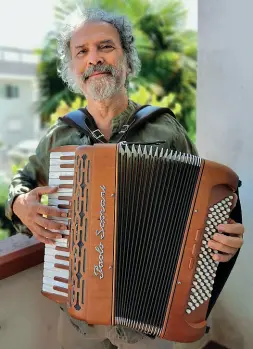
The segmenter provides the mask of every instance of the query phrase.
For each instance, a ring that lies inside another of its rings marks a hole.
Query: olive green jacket
[[[43,186],[48,185],[49,159],[49,150],[55,147],[67,145],[87,145],[91,144],[91,140],[86,136],[81,136],[78,130],[67,125],[59,119],[48,131],[45,136],[41,139],[34,155],[29,158],[28,162],[24,168],[19,170],[17,174],[13,177],[9,190],[9,196],[6,208],[6,215],[13,223],[17,231],[32,236],[32,234],[13,213],[12,208],[14,200],[20,194],[25,193],[38,186]],[[139,143],[165,141],[165,146],[169,149],[194,155],[198,155],[195,146],[193,145],[184,129],[175,118],[168,114],[164,114],[152,121],[147,122],[143,127],[127,138],[127,141]],[[210,312],[218,297],[233,267],[238,254],[227,263],[221,263],[218,269],[212,297],[210,304],[208,313]],[[114,118],[112,122],[112,135],[109,141],[111,143],[116,142],[117,136],[122,127],[129,119],[139,106],[130,99],[127,109],[119,115]],[[140,333],[123,327],[115,327],[118,336],[125,339],[128,343],[133,343],[139,341],[144,336]],[[70,320],[77,330],[84,334],[88,329],[88,325],[84,322],[71,318]],[[241,215],[240,202],[238,202],[233,219],[241,224]],[[66,306],[63,307],[66,311]]]
[[[37,147],[35,154],[31,156],[24,168],[19,170],[17,174],[13,177],[9,190],[9,195],[6,207],[6,215],[12,222],[17,231],[32,237],[32,234],[13,213],[12,208],[14,200],[18,195],[28,192],[38,186],[44,186],[48,185],[49,160],[49,150],[55,147],[67,145],[87,145],[92,143],[86,135],[81,137],[78,130],[67,125],[59,119],[47,132],[45,136],[40,141]],[[134,142],[155,142],[159,140],[166,142],[165,146],[169,149],[185,152],[197,155],[197,151],[195,147],[191,142],[186,132],[176,119],[168,114],[164,114],[154,121],[146,123],[142,128],[128,138],[127,141]],[[109,142],[114,143],[118,133],[123,125],[126,124],[129,119],[139,106],[130,99],[127,109],[113,119],[112,124],[112,135]]]

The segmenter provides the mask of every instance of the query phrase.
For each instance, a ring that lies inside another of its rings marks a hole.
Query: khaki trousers
[[[69,317],[64,311],[60,310],[58,325],[58,339],[61,349],[135,349],[173,349],[173,343],[162,339],[152,339],[146,336],[133,335],[126,338],[118,331],[116,327],[104,326],[87,326],[86,334],[82,334],[71,321]]]

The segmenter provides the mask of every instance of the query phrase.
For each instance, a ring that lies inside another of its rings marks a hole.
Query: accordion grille
[[[129,326],[152,335],[159,335],[163,327],[168,306],[169,298],[171,293],[182,243],[200,171],[201,159],[195,156],[187,155],[175,152],[165,152],[157,147],[148,146],[142,147],[122,145],[119,147],[118,162],[118,189],[116,255],[115,300],[115,323],[125,326]]]
[[[75,171],[74,192],[77,198],[73,202],[74,220],[71,224],[71,246],[72,256],[70,259],[70,278],[72,286],[70,289],[70,306],[74,306],[75,310],[78,311],[85,305],[85,297],[86,263],[87,258],[86,254],[88,217],[89,209],[89,194],[90,172],[90,161],[85,153],[81,156],[77,155],[76,160],[76,165],[77,171]]]

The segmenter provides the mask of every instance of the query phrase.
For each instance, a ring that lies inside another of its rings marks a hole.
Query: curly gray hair
[[[135,76],[140,72],[141,64],[134,41],[134,38],[132,34],[132,26],[129,20],[124,16],[107,12],[101,9],[81,9],[79,8],[67,17],[65,23],[59,32],[57,40],[58,44],[58,53],[59,59],[58,74],[67,85],[70,90],[77,93],[81,93],[80,87],[79,87],[75,76],[71,68],[71,64],[70,42],[73,32],[80,26],[89,21],[103,21],[111,24],[118,30],[120,37],[122,48],[126,58],[127,64],[130,70],[130,72],[126,80],[125,88],[128,88],[130,78]]]

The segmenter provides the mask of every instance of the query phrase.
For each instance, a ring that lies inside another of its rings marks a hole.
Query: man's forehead
[[[110,41],[115,44],[120,42],[120,39],[119,34],[116,28],[112,25],[108,23],[104,22],[87,22],[79,27],[79,28],[75,30],[71,38],[71,44],[74,46],[85,45],[87,44],[96,42],[97,43],[105,40]]]

